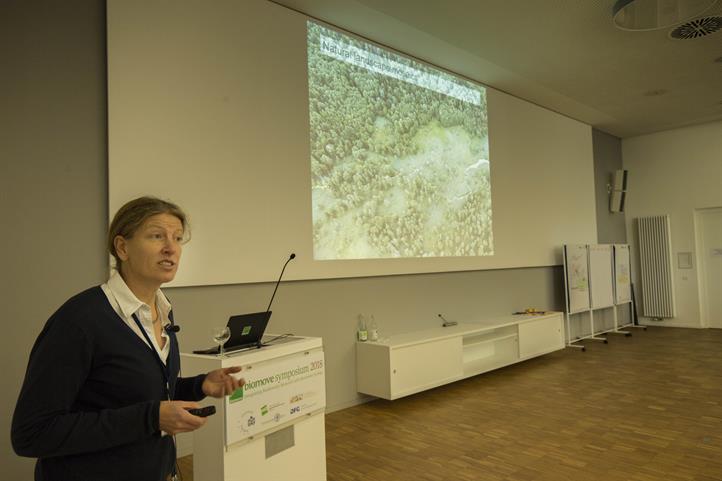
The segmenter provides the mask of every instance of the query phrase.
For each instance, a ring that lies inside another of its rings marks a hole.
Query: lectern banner
[[[244,366],[241,375],[246,381],[245,385],[226,399],[225,404],[227,424],[226,429],[226,444],[229,445],[261,433],[299,417],[325,407],[324,352],[319,350],[253,365]]]

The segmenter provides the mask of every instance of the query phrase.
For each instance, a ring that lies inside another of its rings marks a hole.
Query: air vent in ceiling
[[[673,29],[669,33],[669,37],[673,39],[679,39],[681,40],[699,38],[716,32],[722,29],[722,16],[706,16],[689,21]]]

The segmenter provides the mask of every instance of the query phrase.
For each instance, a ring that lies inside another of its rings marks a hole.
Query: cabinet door
[[[519,324],[519,354],[522,359],[546,353],[564,348],[563,330],[562,332],[563,319],[561,314],[554,316],[530,321]]]
[[[463,373],[462,362],[462,337],[456,337],[393,349],[391,353],[391,395],[393,399],[438,386],[461,378]]]

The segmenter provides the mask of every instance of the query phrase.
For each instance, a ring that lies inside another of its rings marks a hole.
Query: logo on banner
[[[229,403],[232,403],[231,404],[235,402],[242,401],[244,398],[244,387],[242,386],[233,392],[229,398]]]
[[[237,424],[242,432],[247,433],[251,427],[255,425],[256,421],[252,411],[247,411],[242,414],[239,424]]]

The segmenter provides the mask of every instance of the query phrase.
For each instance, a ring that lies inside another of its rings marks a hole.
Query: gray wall
[[[0,279],[3,333],[0,337],[0,365],[5,373],[5,382],[0,396],[0,478],[10,480],[31,480],[34,461],[16,457],[11,450],[9,436],[11,418],[32,343],[50,314],[70,295],[99,282],[107,275],[106,260],[103,253],[103,229],[107,221],[105,76],[104,1],[43,1],[5,0],[0,3],[0,171],[0,201],[2,273]]]
[[[592,132],[595,180],[595,190],[597,221],[597,242],[601,244],[614,243],[627,243],[625,213],[610,213],[609,208],[609,195],[607,187],[612,181],[612,176],[615,171],[623,168],[622,157],[621,139],[593,128]]]
[[[107,275],[104,234],[107,223],[107,168],[104,1],[76,0],[65,2],[33,0],[6,0],[0,3],[0,47],[3,73],[0,77],[0,197],[2,272],[0,279],[5,334],[0,338],[0,363],[6,371],[6,384],[0,395],[0,459],[4,479],[31,479],[33,461],[13,455],[9,440],[10,421],[32,344],[50,314],[71,294],[104,281]],[[460,320],[504,314],[525,307],[563,309],[563,284],[559,267],[293,282],[282,285],[276,298],[270,332],[323,336],[327,359],[328,405],[333,410],[360,402],[355,390],[354,333],[357,313],[375,313],[382,334],[435,325],[438,311]],[[264,309],[273,286],[268,284],[169,289],[181,328],[180,339],[184,350],[210,345],[209,325],[224,321],[229,313]],[[605,163],[615,159],[610,153]]]

